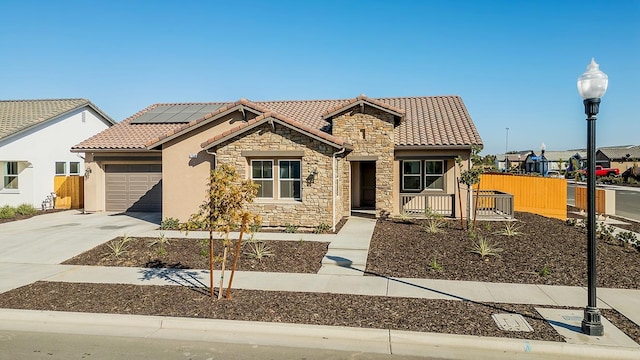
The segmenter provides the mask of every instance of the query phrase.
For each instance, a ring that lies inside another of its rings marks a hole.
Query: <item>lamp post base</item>
[[[596,308],[587,306],[584,310],[584,318],[581,324],[581,329],[584,334],[591,336],[602,336],[604,333],[604,328],[601,322],[601,316],[600,311]]]

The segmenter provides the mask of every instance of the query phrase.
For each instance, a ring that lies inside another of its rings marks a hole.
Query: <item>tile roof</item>
[[[10,136],[57,117],[70,111],[89,105],[111,123],[115,123],[112,119],[105,114],[88,100],[84,99],[45,99],[41,100],[4,100],[0,101],[0,139]]]
[[[352,146],[347,142],[340,138],[327,133],[279,114],[269,111],[236,127],[221,133],[201,144],[201,147],[206,149],[224,140],[237,135],[245,131],[263,123],[271,119],[279,120],[281,123],[289,125],[303,132],[311,135],[338,146],[350,148]]]
[[[613,147],[599,148],[598,150],[609,159],[622,159],[626,158],[627,153],[630,159],[640,159],[640,146],[624,146],[622,147]]]
[[[162,124],[131,124],[132,120],[149,110],[159,106],[171,106],[177,104],[155,104],[135,114],[118,124],[73,147],[74,151],[91,150],[111,150],[148,149],[150,145],[157,144],[163,140],[181,133],[185,133],[198,126],[222,112],[240,104],[253,108],[264,114],[270,112],[271,116],[295,126],[321,133],[323,138],[327,135],[331,136],[333,142],[341,141],[331,135],[331,123],[322,116],[347,105],[359,101],[366,101],[396,113],[404,113],[404,117],[394,132],[396,146],[425,146],[434,147],[482,145],[482,141],[460,97],[451,96],[385,98],[371,99],[363,96],[355,99],[275,101],[261,101],[251,102],[245,99],[232,103],[226,103],[215,112],[207,115],[203,118],[188,123]]]

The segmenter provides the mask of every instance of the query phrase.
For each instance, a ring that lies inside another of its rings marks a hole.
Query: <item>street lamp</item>
[[[543,143],[542,142],[540,149],[541,149],[540,166],[540,173],[543,177],[545,174],[545,157],[546,145]]]
[[[509,127],[506,127],[506,135],[505,154],[505,172],[509,172],[510,168],[509,169],[508,155],[507,157],[508,149],[508,141],[509,131]]]
[[[600,312],[597,307],[596,286],[596,238],[595,179],[595,144],[596,116],[599,111],[600,99],[607,90],[608,78],[606,74],[599,70],[599,65],[592,59],[585,72],[577,79],[577,86],[579,94],[584,100],[585,111],[587,123],[587,238],[588,303],[584,310],[584,318],[581,325],[582,333],[593,336],[602,336],[604,332]]]

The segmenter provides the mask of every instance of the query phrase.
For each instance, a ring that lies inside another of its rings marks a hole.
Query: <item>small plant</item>
[[[499,234],[504,235],[510,237],[517,236],[521,235],[520,228],[516,226],[515,222],[507,222],[504,229]]]
[[[16,210],[12,206],[6,205],[1,207],[0,208],[0,219],[10,219],[14,218],[16,214]]]
[[[485,237],[479,235],[477,239],[473,244],[472,249],[471,247],[470,252],[479,254],[483,259],[487,256],[498,256],[499,251],[500,253],[504,249],[497,247],[497,243],[493,243]]]
[[[615,238],[627,244],[627,243],[633,245],[637,247],[639,247],[638,239],[636,234],[634,232],[626,231],[622,231],[617,234],[616,234]]]
[[[603,241],[608,242],[612,241],[615,237],[613,234],[615,229],[613,226],[605,224],[606,223],[600,222],[602,223],[597,223],[596,234],[597,238]]]
[[[244,253],[250,258],[256,259],[261,262],[263,258],[268,257],[274,256],[274,254],[268,245],[261,241],[257,241],[248,243],[249,250]]]
[[[180,224],[179,220],[175,218],[169,217],[161,221],[160,228],[162,230],[175,230],[179,229]]]
[[[162,256],[166,254],[166,246],[171,244],[170,243],[168,237],[167,239],[164,233],[160,233],[158,237],[149,244],[150,247],[153,247],[157,245],[157,247],[156,251],[158,255]]]
[[[285,226],[285,233],[293,233],[297,232],[299,226],[288,223],[286,223]]]
[[[433,233],[438,233],[442,231],[442,227],[446,224],[442,214],[434,212],[427,208],[425,211],[425,215],[427,216],[427,223],[423,228],[426,232]]]
[[[577,224],[577,219],[573,218],[568,218],[565,220],[565,224],[568,226],[570,226],[575,227]]]
[[[116,259],[128,252],[127,249],[130,238],[125,234],[121,238],[113,240],[106,244],[110,251],[104,255]]]
[[[19,205],[16,209],[16,213],[22,215],[33,215],[37,213],[37,209],[32,205],[30,204],[24,203]]]
[[[443,270],[443,266],[437,262],[437,260],[435,255],[429,264],[429,268],[430,267],[432,271],[439,272],[440,272]]]
[[[551,270],[548,264],[545,264],[542,268],[538,273],[540,276],[545,277],[551,274]]]
[[[298,241],[298,245],[301,246],[304,242],[303,238],[301,237]]]
[[[325,223],[322,223],[320,224],[314,228],[313,232],[316,234],[321,234],[329,232],[331,230],[331,226]]]

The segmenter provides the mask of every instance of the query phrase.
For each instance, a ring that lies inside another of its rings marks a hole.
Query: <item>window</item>
[[[66,162],[56,162],[55,165],[55,175],[66,175]]]
[[[402,190],[411,191],[418,191],[422,190],[421,185],[421,160],[403,160],[402,177]]]
[[[79,175],[80,169],[79,162],[70,162],[69,165],[70,165],[69,172],[70,175]]]
[[[425,189],[432,190],[444,190],[444,170],[443,161],[439,160],[434,161],[426,160],[425,163]]]
[[[259,185],[257,197],[260,198],[273,198],[273,160],[252,160],[251,164],[252,168],[252,179],[255,183]]]
[[[444,190],[444,160],[404,160],[402,163],[402,191],[442,190]]]
[[[279,160],[279,168],[280,198],[292,199],[301,200],[301,170],[300,172],[301,162],[297,160]]]
[[[13,189],[18,190],[18,162],[6,162],[4,171],[3,188],[6,189]]]

